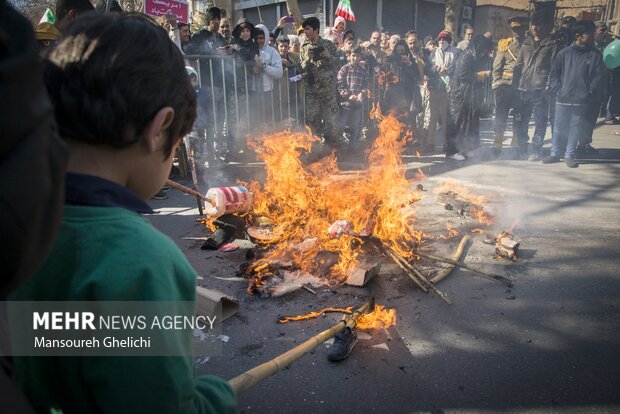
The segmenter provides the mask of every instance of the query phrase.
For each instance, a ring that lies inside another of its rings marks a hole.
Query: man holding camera
[[[313,16],[304,20],[302,24],[306,38],[301,50],[301,66],[305,73],[305,90],[306,122],[312,129],[314,134],[320,137],[322,130],[322,121],[325,129],[325,143],[333,147],[339,147],[345,139],[338,135],[338,117],[339,111],[336,72],[337,57],[337,49],[334,43],[319,36],[320,24],[318,19]]]

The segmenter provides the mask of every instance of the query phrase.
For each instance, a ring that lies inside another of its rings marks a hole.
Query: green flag
[[[54,24],[55,22],[55,18],[54,14],[51,10],[50,8],[47,8],[42,17],[40,20],[39,24],[47,22],[47,23]]]

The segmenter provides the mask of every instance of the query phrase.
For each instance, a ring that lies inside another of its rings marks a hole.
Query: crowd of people
[[[235,105],[248,100],[247,126],[240,136],[261,126],[289,125],[291,120],[307,125],[330,146],[340,148],[354,146],[361,138],[372,138],[374,123],[370,117],[378,107],[384,113],[395,113],[413,134],[420,153],[444,153],[449,159],[466,160],[480,147],[480,118],[495,113],[494,156],[502,153],[509,118],[512,113],[512,139],[507,157],[554,163],[563,151],[569,166],[574,167],[577,151],[593,154],[592,132],[599,114],[609,124],[615,123],[620,112],[619,72],[606,70],[601,59],[601,52],[613,39],[605,24],[564,16],[556,28],[546,14],[535,13],[530,17],[513,17],[507,20],[513,35],[494,44],[491,33],[476,34],[473,27],[466,27],[463,39],[459,43],[448,29],[422,39],[413,29],[403,35],[374,31],[368,40],[359,39],[343,18],[337,16],[333,27],[321,28],[319,19],[312,17],[304,20],[295,34],[283,35],[293,18],[285,15],[271,32],[262,24],[256,26],[242,18],[233,29],[230,20],[215,6],[207,11],[207,28],[192,36],[184,23],[170,26],[172,37],[187,56],[200,55],[195,64],[200,68],[203,87],[199,97],[205,124],[216,128],[206,135],[219,135],[232,147],[236,125],[243,119]],[[542,147],[550,123],[554,144],[550,158],[543,156]],[[225,64],[213,64],[213,56],[236,59],[233,77]],[[232,77],[244,79],[250,77],[248,89],[230,85]],[[535,126],[529,149],[528,127],[532,118]]]
[[[556,28],[546,14],[533,13],[531,17],[511,17],[507,22],[513,32],[511,37],[493,42],[491,33],[476,34],[473,27],[466,27],[461,42],[447,29],[422,39],[413,29],[402,35],[375,30],[368,39],[359,39],[343,18],[337,16],[332,27],[322,28],[316,17],[306,18],[295,31],[293,17],[283,16],[271,31],[263,24],[256,25],[244,18],[233,24],[221,9],[212,6],[206,11],[205,28],[192,35],[190,24],[177,22],[170,14],[159,21],[186,57],[187,73],[192,79],[198,98],[198,117],[195,130],[214,145],[203,150],[220,154],[222,159],[233,159],[245,151],[245,138],[249,133],[306,125],[328,145],[345,151],[363,139],[371,139],[376,132],[376,122],[370,117],[378,111],[396,114],[413,134],[418,152],[427,154],[444,152],[451,159],[466,160],[480,147],[480,119],[494,114],[494,156],[502,154],[508,121],[512,113],[512,137],[506,157],[554,163],[566,145],[567,164],[575,167],[577,151],[593,154],[592,133],[597,117],[604,116],[607,124],[615,123],[620,112],[620,72],[605,70],[600,53],[614,39],[604,24],[564,16]],[[555,145],[550,158],[543,156],[542,148],[550,122]],[[531,141],[527,129],[532,118],[535,126]],[[120,12],[120,7],[113,4],[112,12]],[[66,0],[78,3],[88,0]]]
[[[364,107],[391,111],[416,132],[426,152],[442,145],[447,156],[460,161],[480,145],[481,83],[491,79],[497,100],[496,149],[500,152],[509,114],[513,113],[513,142],[517,156],[526,156],[528,118],[534,115],[535,128],[530,159],[539,159],[549,115],[554,119],[552,151],[542,162],[557,162],[564,152],[568,167],[574,167],[576,150],[589,150],[595,118],[603,107],[610,123],[618,113],[618,72],[606,73],[599,52],[608,40],[604,27],[588,21],[572,21],[552,34],[551,25],[539,16],[510,19],[514,36],[499,43],[497,51],[488,36],[476,35],[471,27],[466,38],[455,47],[453,34],[445,30],[421,43],[413,30],[402,37],[374,31],[368,41],[359,41],[342,20],[322,34],[319,20],[311,16],[301,23],[302,33],[286,38],[279,33],[289,21],[282,19],[273,34],[264,26],[241,20],[233,27],[217,8],[208,10],[208,27],[193,36],[189,27],[167,15],[159,24],[142,14],[125,14],[114,5],[97,14],[88,0],[58,0],[55,23],[39,25],[34,34],[29,22],[5,1],[0,0],[0,91],[5,102],[0,168],[9,185],[3,193],[3,262],[6,267],[0,286],[0,298],[11,301],[102,302],[195,302],[197,275],[176,245],[140,215],[153,212],[146,201],[163,186],[184,137],[191,132],[203,110],[202,127],[228,138],[232,120],[245,104],[252,129],[284,117],[284,106],[275,102],[294,90],[304,97],[301,108],[291,104],[285,116],[300,119],[325,139],[326,146],[341,148],[371,129]],[[197,376],[189,345],[194,333],[184,329],[168,344],[173,352],[164,356],[32,356],[4,352],[0,358],[3,410],[7,412],[100,412],[233,413],[239,411],[235,392],[224,378]],[[3,328],[2,340],[11,342],[27,325]],[[232,57],[214,63],[213,56]],[[195,55],[196,68],[186,66]],[[35,51],[35,38],[44,58]]]

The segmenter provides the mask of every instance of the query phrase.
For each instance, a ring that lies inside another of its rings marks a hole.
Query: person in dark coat
[[[393,111],[397,116],[401,117],[407,126],[415,127],[415,115],[421,110],[421,98],[419,86],[421,80],[419,70],[412,56],[408,46],[404,40],[400,39],[395,45],[387,59],[387,63],[389,71],[386,78],[385,107],[386,112]]]
[[[483,81],[490,76],[490,71],[485,68],[489,53],[494,48],[491,40],[481,35],[475,35],[467,47],[458,57],[455,63],[454,72],[450,79],[449,108],[446,153],[446,157],[458,160],[464,160],[466,155],[480,146],[479,121],[482,101]]]
[[[41,62],[31,23],[21,15],[5,0],[0,0],[0,98],[5,105],[0,113],[0,124],[2,128],[0,143],[0,180],[3,190],[0,194],[0,226],[2,230],[0,241],[0,262],[3,266],[0,278],[0,300],[5,300],[8,294],[31,278],[49,254],[57,235],[64,201],[64,178],[68,157],[66,145],[60,139],[54,116],[54,111],[43,82]],[[13,413],[35,413],[18,384],[13,359],[7,356],[0,356],[0,399],[2,403],[2,412]],[[0,343],[9,340],[5,325],[0,327]],[[0,309],[0,319],[4,320],[6,316]]]
[[[249,62],[254,63],[256,57],[259,53],[258,47],[254,41],[254,26],[247,18],[241,18],[231,33],[233,38],[232,43],[237,55],[241,58],[243,62]]]
[[[513,125],[513,132],[518,134],[520,152],[523,156],[527,155],[528,127],[530,119],[533,115],[535,126],[532,142],[533,151],[529,158],[530,161],[537,161],[541,159],[541,152],[547,128],[549,116],[549,103],[551,88],[549,77],[552,63],[559,49],[559,43],[556,37],[551,34],[551,24],[544,13],[535,12],[531,17],[530,30],[532,36],[525,39],[519,52],[514,70],[515,76],[519,80],[518,87],[520,94],[519,122]]]
[[[561,50],[553,63],[551,74],[551,85],[556,96],[555,119],[551,155],[542,160],[544,164],[559,162],[561,153],[565,146],[565,161],[567,166],[571,168],[578,167],[575,156],[578,139],[587,135],[594,126],[591,120],[591,108],[595,107],[599,101],[603,83],[603,65],[602,54],[594,46],[594,38],[595,26],[592,21],[580,20],[574,25],[574,32],[575,40],[573,44]]]
[[[203,153],[219,152],[222,158],[228,153],[225,149],[228,129],[225,129],[226,117],[224,98],[224,80],[228,88],[231,81],[230,76],[226,77],[227,71],[222,71],[222,60],[228,66],[228,58],[232,53],[232,48],[226,48],[227,42],[219,32],[219,28],[222,12],[218,7],[211,7],[207,10],[205,19],[207,27],[191,37],[190,41],[185,50],[186,55],[200,55],[199,61],[201,92],[198,98],[198,105],[207,115],[207,119],[205,131],[207,135],[209,145],[216,143],[215,148],[204,148]]]

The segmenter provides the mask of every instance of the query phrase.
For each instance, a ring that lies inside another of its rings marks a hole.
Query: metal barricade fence
[[[246,140],[248,136],[286,129],[304,129],[306,116],[304,80],[294,81],[300,73],[297,67],[284,67],[282,77],[266,84],[262,74],[253,74],[254,61],[245,61],[238,56],[204,55],[186,55],[185,59],[198,73],[198,117],[190,137],[193,153],[205,160],[214,160],[228,153],[246,149]],[[384,101],[387,84],[384,76],[370,69],[369,74],[369,99],[363,101],[362,138],[372,139],[376,132],[375,122],[369,116],[372,109]],[[483,85],[483,105],[494,108],[490,80]]]
[[[303,81],[290,81],[300,74],[295,67],[284,67],[282,77],[265,83],[262,74],[254,74],[252,70],[255,61],[244,61],[238,57],[211,55],[188,55],[184,58],[198,73],[197,97],[198,103],[198,115],[192,135],[194,147],[198,153],[214,159],[228,152],[243,149],[248,135],[264,132],[271,132],[286,128],[304,128],[305,106]]]

